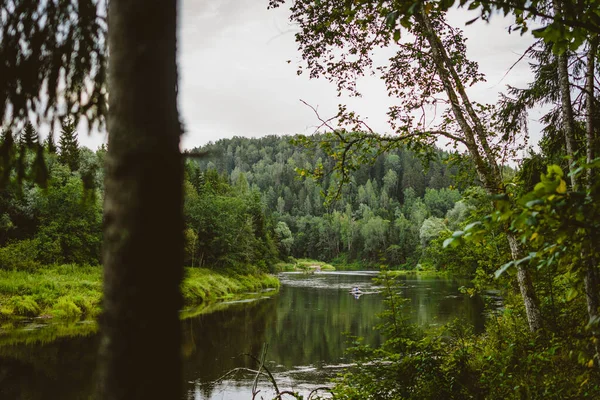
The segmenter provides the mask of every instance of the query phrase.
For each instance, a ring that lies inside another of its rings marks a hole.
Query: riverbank
[[[335,267],[328,263],[311,259],[292,259],[287,262],[282,262],[275,265],[277,269],[282,272],[304,272],[311,273],[317,271],[334,271],[337,269]]]
[[[0,270],[0,320],[7,320],[15,318],[72,319],[96,317],[101,311],[102,291],[102,268],[98,266],[59,265],[46,267],[33,272]],[[278,278],[268,274],[245,275],[235,275],[221,274],[208,269],[186,268],[185,277],[182,283],[182,293],[185,306],[189,307],[225,299],[231,299],[237,294],[256,291],[268,288],[279,288]]]

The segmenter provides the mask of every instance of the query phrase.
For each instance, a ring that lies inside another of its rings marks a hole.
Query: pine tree
[[[53,134],[51,133],[50,132],[45,142],[45,146],[49,154],[56,154],[58,150],[54,141]]]
[[[38,134],[31,123],[27,122],[21,134],[20,144],[26,148],[31,149],[36,149],[39,139]]]
[[[79,146],[77,138],[76,127],[74,121],[71,119],[65,119],[62,123],[62,128],[59,143],[60,147],[59,160],[62,164],[68,165],[72,172],[79,169]]]

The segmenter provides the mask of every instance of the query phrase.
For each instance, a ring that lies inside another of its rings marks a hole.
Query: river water
[[[298,391],[306,396],[313,388],[329,384],[330,379],[353,361],[344,356],[348,334],[364,337],[367,344],[378,345],[382,340],[373,328],[377,321],[376,314],[383,310],[382,298],[372,280],[375,274],[370,272],[323,273],[310,274],[281,274],[282,287],[277,295],[256,300],[235,302],[222,309],[183,321],[183,343],[185,399],[250,399],[255,376],[241,369],[256,369],[257,363],[249,355],[260,356],[266,347],[265,365],[273,374],[281,390]],[[89,324],[84,322],[68,326],[31,327],[31,340],[10,340],[0,335],[0,399],[87,399],[93,391],[98,337]],[[424,278],[403,276],[401,294],[409,300],[404,311],[411,320],[423,325],[442,324],[454,318],[461,318],[478,332],[484,328],[483,300],[462,295],[458,289],[462,282],[446,278]],[[273,388],[265,379],[260,379],[256,388],[267,399]],[[364,294],[357,298],[349,290],[358,285]],[[73,331],[74,335],[59,337],[63,331]]]

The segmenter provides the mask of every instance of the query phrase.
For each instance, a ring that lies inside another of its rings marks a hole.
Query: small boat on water
[[[352,288],[349,292],[352,294],[363,294],[364,292],[357,286],[356,286]]]

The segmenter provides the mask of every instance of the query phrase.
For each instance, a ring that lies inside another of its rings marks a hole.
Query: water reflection
[[[207,383],[207,376],[215,377],[226,370],[241,367],[255,368],[255,364],[248,359],[234,358],[248,346],[254,349],[254,354],[259,354],[264,342],[269,344],[267,367],[273,372],[280,387],[299,391],[306,396],[314,386],[324,384],[352,360],[345,359],[346,337],[343,333],[364,337],[366,343],[375,346],[383,340],[372,328],[377,322],[376,314],[383,310],[380,288],[372,282],[373,273],[322,273],[313,275],[297,274],[281,274],[282,287],[276,299],[262,306],[267,310],[258,321],[246,321],[242,315],[225,313],[214,318],[229,318],[241,338],[239,343],[232,337],[214,342],[208,351],[215,360],[213,365],[199,364],[194,372],[188,375],[188,399],[249,399],[254,375],[242,374],[218,383]],[[470,298],[458,292],[458,288],[465,282],[442,278],[419,278],[415,276],[400,277],[402,295],[409,300],[404,310],[411,321],[424,325],[443,324],[454,318],[461,318],[473,325],[477,332],[483,329],[483,303],[478,297]],[[257,387],[266,398],[274,392],[265,381]],[[210,337],[231,334],[231,330],[220,334],[217,327],[217,332],[204,332]],[[227,365],[220,359],[219,346],[224,346],[223,354],[227,354]],[[203,323],[213,326],[213,315],[203,316]],[[352,288],[357,286],[363,294],[357,299],[352,292]]]
[[[346,337],[343,333],[365,337],[367,344],[378,345],[382,340],[372,327],[377,323],[376,315],[383,307],[378,287],[372,283],[373,273],[321,273],[313,275],[285,274],[280,277],[283,284],[279,293],[271,298],[235,304],[182,321],[183,334],[184,386],[186,399],[250,399],[254,374],[241,374],[218,381],[226,372],[241,367],[255,370],[257,364],[245,354],[260,355],[264,343],[268,343],[267,366],[274,373],[281,388],[297,390],[306,395],[314,386],[325,383],[342,367],[352,361],[345,358]],[[79,324],[66,327],[55,325],[25,333],[0,334],[0,399],[84,399],[92,397],[98,339],[93,326]],[[411,320],[420,324],[442,324],[456,317],[462,318],[479,330],[483,329],[483,304],[479,298],[470,298],[459,293],[458,288],[463,282],[449,279],[401,277],[401,294],[409,300],[404,311]],[[261,395],[268,399],[269,385],[263,380],[258,386]],[[75,336],[58,338],[60,330],[68,333],[71,328]],[[358,299],[350,291],[356,285],[362,292]]]
[[[51,326],[27,332],[20,331],[20,338],[13,334],[0,335],[0,399],[23,399],[32,400],[53,399],[78,400],[90,398],[93,391],[96,360],[96,350],[99,342],[94,324],[71,324],[64,326]],[[62,334],[71,334],[71,336],[57,337],[57,330]]]

